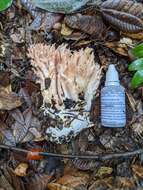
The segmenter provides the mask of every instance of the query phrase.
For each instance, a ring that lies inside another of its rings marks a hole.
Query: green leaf
[[[143,85],[143,70],[139,71],[137,71],[134,75],[132,79],[131,84],[132,88],[136,88],[140,86],[142,83]]]
[[[136,71],[143,70],[143,58],[139,58],[141,59],[138,59],[134,61],[129,65],[128,70],[131,71]]]
[[[0,0],[0,11],[2,11],[6,9],[11,6],[13,0]]]
[[[142,58],[143,56],[143,43],[141,44],[140,44],[135,47],[131,50],[131,53],[136,57]]]

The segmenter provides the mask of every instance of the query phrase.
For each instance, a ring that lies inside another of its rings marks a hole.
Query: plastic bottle
[[[108,70],[106,74],[106,79],[105,86],[101,91],[101,125],[105,127],[124,127],[126,124],[126,115],[125,96],[125,91],[123,87],[120,84],[118,73],[114,65],[112,64],[110,64]]]

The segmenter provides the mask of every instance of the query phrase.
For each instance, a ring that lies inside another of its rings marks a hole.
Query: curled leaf
[[[73,30],[73,29],[70,28],[63,23],[62,26],[61,30],[61,34],[64,36],[68,36],[72,34]]]
[[[143,31],[143,24],[142,20],[137,17],[133,15],[128,13],[115,10],[111,9],[101,9],[102,14],[104,19],[108,22],[114,27],[119,29],[124,32],[133,33],[139,32]]]
[[[26,176],[26,172],[28,168],[28,164],[26,163],[20,163],[16,168],[14,171],[14,173],[18,176],[22,176],[20,177]]]
[[[131,84],[132,88],[136,88],[140,86],[143,82],[143,70],[139,71],[137,71],[134,75],[132,79]]]
[[[143,70],[143,58],[139,58],[141,59],[138,59],[134,61],[129,65],[128,70],[131,71],[136,71]]]

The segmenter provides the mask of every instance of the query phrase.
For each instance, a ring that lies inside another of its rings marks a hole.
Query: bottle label
[[[103,90],[101,94],[101,122],[103,126],[110,127],[124,127],[126,122],[126,118],[125,99],[125,95],[124,91],[119,91],[119,88],[118,90],[114,90],[109,92]]]

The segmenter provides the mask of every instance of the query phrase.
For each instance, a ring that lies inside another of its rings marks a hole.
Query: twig
[[[114,159],[125,158],[130,157],[141,154],[143,153],[143,149],[137,149],[139,150],[124,152],[119,153],[103,154],[87,155],[73,155],[63,154],[59,154],[47,152],[38,152],[39,155],[43,156],[47,156],[63,158],[72,159],[87,159],[102,161]],[[28,154],[30,151],[31,153],[31,151],[23,149],[10,146],[6,145],[4,145],[0,144],[0,148],[5,149],[12,151],[14,151],[26,153]]]

